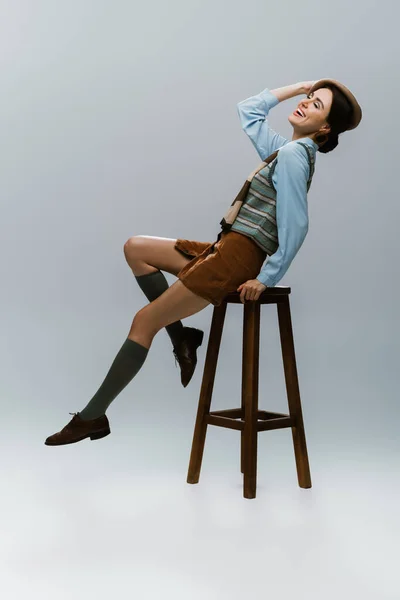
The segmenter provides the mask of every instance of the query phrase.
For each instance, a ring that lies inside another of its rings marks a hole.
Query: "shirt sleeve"
[[[279,151],[275,170],[273,174],[273,180],[276,190],[276,215],[279,247],[275,254],[271,255],[257,277],[259,281],[268,287],[274,287],[285,274],[303,242],[308,231],[308,223],[307,183],[309,175],[309,163],[301,144],[293,143]]]
[[[266,158],[276,150],[281,147],[289,141],[269,127],[267,116],[270,110],[279,103],[279,99],[266,88],[259,94],[248,98],[242,101],[237,104],[237,110],[241,123],[242,128],[248,136],[253,144],[262,160]]]

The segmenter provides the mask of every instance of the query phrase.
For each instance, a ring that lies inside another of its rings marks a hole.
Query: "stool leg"
[[[209,413],[220,345],[227,306],[227,302],[222,302],[222,304],[214,307],[203,375],[198,408],[195,426],[188,472],[187,479],[187,483],[198,483],[199,479],[207,429],[206,417]]]
[[[260,319],[260,303],[250,301],[245,303],[243,315],[243,344],[242,367],[242,407],[244,411],[244,429],[241,433],[241,463],[244,476],[244,497],[250,499],[256,498],[257,459],[258,425],[258,386],[259,364],[259,341]]]
[[[292,428],[292,432],[297,472],[299,486],[303,488],[311,488],[311,480],[305,434],[302,412],[298,380],[295,354],[292,325],[290,310],[289,298],[287,297],[277,303],[277,307],[279,324],[281,344],[286,386],[290,415],[295,424]]]

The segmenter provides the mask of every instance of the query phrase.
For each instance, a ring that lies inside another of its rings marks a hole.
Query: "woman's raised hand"
[[[302,90],[304,94],[308,95],[309,92],[311,88],[317,80],[313,81],[309,81],[301,82]]]

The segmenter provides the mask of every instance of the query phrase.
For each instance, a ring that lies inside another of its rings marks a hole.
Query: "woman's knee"
[[[157,332],[159,330],[155,324],[155,320],[152,316],[152,312],[150,309],[150,305],[146,305],[136,313],[133,320],[132,324],[131,331],[135,330],[136,332],[154,336]]]
[[[145,241],[140,235],[136,235],[129,238],[125,243],[123,248],[125,257],[128,263],[136,260],[139,261],[141,260],[141,250],[143,249]]]

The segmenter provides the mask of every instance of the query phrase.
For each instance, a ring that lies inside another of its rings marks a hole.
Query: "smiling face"
[[[322,134],[329,133],[330,127],[326,120],[332,106],[333,92],[328,88],[319,88],[300,101],[296,109],[288,118],[294,129],[293,139],[299,139],[303,137],[310,137],[313,139],[316,134]]]

